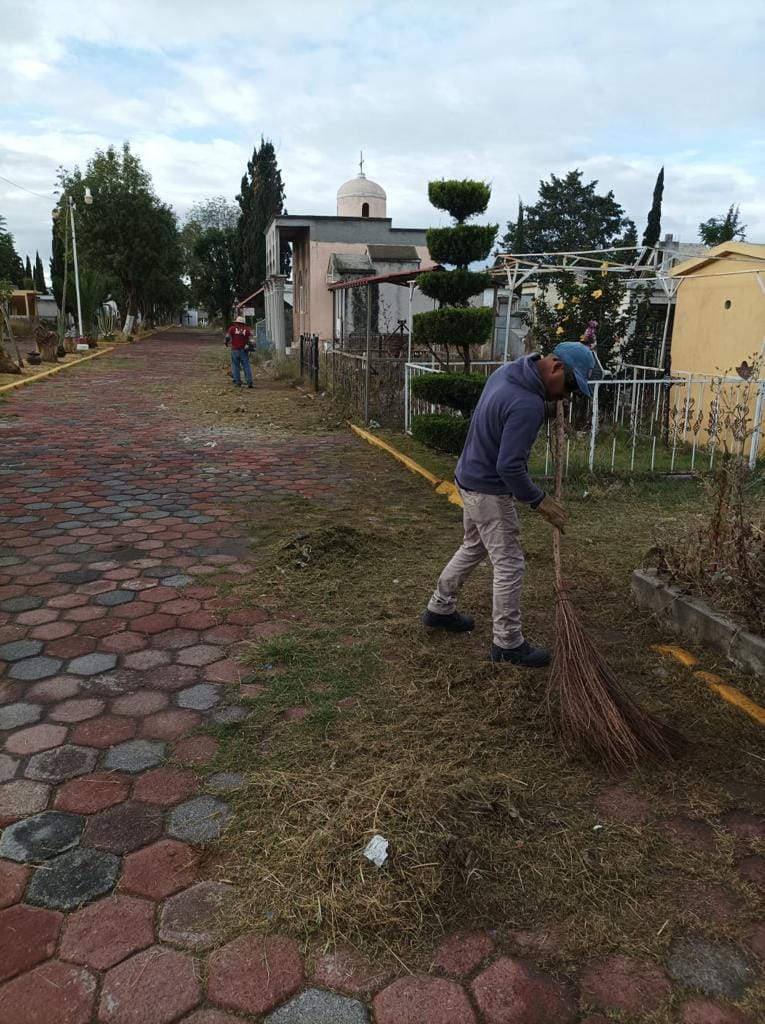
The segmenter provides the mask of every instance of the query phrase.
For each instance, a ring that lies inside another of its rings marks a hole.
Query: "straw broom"
[[[585,748],[612,767],[631,768],[645,758],[672,759],[677,757],[684,744],[683,736],[632,702],[619,686],[613,673],[582,626],[574,609],[562,575],[560,530],[555,528],[553,538],[556,606],[555,611],[556,643],[547,694],[548,713],[568,745]],[[560,502],[562,487],[564,436],[563,403],[558,400],[556,421],[555,498]]]

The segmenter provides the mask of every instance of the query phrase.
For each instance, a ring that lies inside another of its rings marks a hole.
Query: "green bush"
[[[470,297],[477,294],[490,287],[492,283],[491,275],[486,272],[472,272],[463,268],[451,271],[429,271],[420,275],[417,279],[417,285],[422,294],[446,304],[458,306],[466,305]]]
[[[498,230],[498,225],[468,225],[463,224],[452,227],[442,228],[431,228],[426,231],[426,243],[432,259],[439,263],[450,264],[460,267],[467,267],[470,263],[486,259],[489,255]]]
[[[466,308],[447,307],[417,314],[413,318],[413,343],[417,346],[444,346],[453,345],[463,348],[476,345],[483,345],[490,339],[493,321],[493,309],[483,307],[470,307]]]
[[[484,182],[464,179],[462,180],[443,180],[430,182],[428,188],[428,197],[431,204],[437,208],[446,211],[460,224],[469,218],[486,211],[491,194],[491,187]]]
[[[468,419],[472,414],[483,390],[487,378],[480,374],[440,373],[429,374],[413,377],[410,387],[413,396],[421,400],[457,410]]]
[[[469,426],[469,420],[461,417],[433,414],[423,414],[412,417],[411,430],[414,438],[430,447],[440,451],[455,455],[459,455],[463,449]]]

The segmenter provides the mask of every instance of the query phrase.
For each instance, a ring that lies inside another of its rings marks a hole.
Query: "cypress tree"
[[[46,293],[46,288],[43,265],[38,251],[36,253],[36,258],[34,268],[34,275],[35,289],[40,293]]]
[[[243,298],[255,291],[264,283],[266,276],[266,251],[265,232],[272,219],[284,211],[285,191],[273,143],[261,137],[260,146],[255,147],[245,175],[241,178],[240,193],[236,197],[241,211],[235,232],[235,280],[238,297]],[[283,257],[282,273],[289,271]]]
[[[664,167],[662,166],[657,177],[653,193],[652,205],[648,214],[646,227],[642,241],[642,245],[646,247],[652,247],[656,245],[660,238],[661,230],[661,212],[664,187]]]

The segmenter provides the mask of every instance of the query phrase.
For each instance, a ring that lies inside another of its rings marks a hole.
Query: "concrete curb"
[[[735,667],[751,672],[756,678],[765,678],[765,638],[743,629],[731,619],[717,612],[697,598],[686,595],[678,588],[662,580],[654,570],[637,570],[632,574],[631,591],[637,604],[654,612],[674,631],[696,642],[713,648],[723,654]]]
[[[464,506],[457,487],[449,481],[443,480],[391,445],[365,430],[349,422],[350,430],[369,443],[385,451],[391,455],[411,472],[421,476],[434,488],[437,493],[446,497],[449,502],[461,508]]]

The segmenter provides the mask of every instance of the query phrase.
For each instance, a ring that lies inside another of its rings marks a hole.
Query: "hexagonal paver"
[[[59,952],[60,959],[82,964],[97,970],[106,970],[127,957],[151,945],[154,940],[154,904],[119,894],[99,901],[70,915],[67,919]]]
[[[433,962],[434,966],[447,973],[460,977],[470,973],[494,951],[494,942],[486,932],[467,932],[461,931],[448,936],[441,942],[435,952]]]
[[[339,947],[330,952],[321,953],[316,960],[313,973],[313,980],[323,987],[367,999],[386,984],[391,978],[393,972],[389,969],[365,960],[353,949]]]
[[[54,804],[57,809],[84,814],[93,814],[126,800],[128,796],[132,780],[128,777],[106,772],[97,772],[66,782],[57,789]]]
[[[210,716],[210,721],[216,724],[225,725],[235,724],[246,719],[250,712],[249,708],[239,705],[232,704],[216,709]],[[298,720],[304,717],[308,709],[300,708],[300,714],[293,716],[289,716],[286,720]]]
[[[582,995],[586,1000],[602,1009],[613,1009],[633,1014],[656,1011],[664,1006],[671,994],[671,988],[665,973],[655,964],[636,960],[618,954],[585,970],[581,983]]]
[[[208,962],[208,998],[213,1004],[250,1014],[266,1014],[297,993],[303,984],[303,968],[298,946],[294,941],[279,936],[271,937],[248,933],[210,954]]]
[[[83,967],[54,960],[50,960],[3,986],[0,1004],[0,1024],[41,1024],[51,1022],[58,1024],[87,1024],[91,1019],[96,991],[96,979]]]
[[[92,697],[67,700],[57,705],[50,713],[51,720],[59,722],[76,723],[90,719],[100,714],[105,706],[105,701]]]
[[[133,738],[137,729],[137,725],[135,719],[129,717],[104,715],[79,724],[71,735],[74,742],[100,749],[104,749],[115,746]]]
[[[61,914],[52,911],[21,905],[0,912],[0,982],[4,982],[18,974],[29,970],[37,964],[51,957],[54,953],[63,918]]]
[[[265,1018],[265,1024],[368,1024],[369,1018],[364,1005],[357,1000],[317,989],[307,989]]]
[[[66,738],[67,732],[66,727],[47,724],[40,724],[16,731],[6,739],[5,748],[9,753],[19,755],[27,755],[36,753],[60,746]]]
[[[138,690],[117,698],[112,705],[113,712],[119,715],[142,716],[149,715],[165,708],[168,704],[168,698],[165,694],[147,690]]]
[[[0,731],[11,730],[36,722],[42,714],[42,707],[38,704],[23,702],[17,702],[0,707]]]
[[[226,905],[231,903],[235,896],[233,886],[213,881],[203,881],[169,898],[164,904],[160,920],[159,937],[162,941],[199,951],[208,949],[219,943],[222,936],[221,924],[219,915]]]
[[[164,766],[144,774],[136,781],[133,794],[135,800],[164,807],[169,807],[181,802],[196,793],[199,787],[199,780],[193,772],[169,766]]]
[[[21,613],[27,611],[41,608],[43,604],[43,599],[30,596],[17,596],[0,602],[0,611],[15,613]]]
[[[577,1015],[572,993],[563,985],[551,978],[533,971],[522,961],[506,958],[501,958],[480,974],[472,983],[471,990],[487,1024],[525,1024],[532,1021],[536,1024],[569,1024],[575,1020]]]
[[[43,869],[38,869],[34,874],[26,891],[26,901],[31,904],[64,911],[72,910],[110,892],[116,883],[120,864],[119,858],[109,853],[86,848],[75,848],[49,861]]]
[[[43,656],[29,658],[15,663],[8,670],[8,678],[32,682],[50,677],[58,673],[63,663],[60,659]]]
[[[20,779],[0,785],[0,826],[42,811],[46,807],[49,797],[50,787],[42,783],[24,779]]]
[[[218,742],[213,736],[193,736],[181,740],[175,744],[175,755],[179,760],[197,764],[205,764],[212,760],[218,750]]]
[[[163,899],[191,885],[195,878],[197,858],[195,851],[188,845],[172,840],[162,840],[125,857],[121,886],[124,890],[155,900]]]
[[[188,733],[200,723],[202,718],[199,713],[183,709],[170,709],[147,716],[141,721],[141,735],[154,738],[169,740],[176,739]]]
[[[112,653],[95,652],[76,658],[70,662],[67,668],[67,672],[74,675],[87,676],[93,676],[103,672],[107,672],[115,667],[117,663],[117,655]]]
[[[132,670],[145,671],[151,670],[170,663],[171,657],[167,651],[161,650],[139,650],[130,654],[123,660],[126,667]],[[138,636],[138,634],[130,633],[129,636]]]
[[[99,1009],[99,1020],[106,1024],[143,1024],[150,1021],[154,1024],[169,1024],[198,1005],[201,999],[201,988],[195,972],[193,959],[189,956],[156,946],[139,953],[110,970],[104,980]]]
[[[136,774],[156,766],[163,760],[166,750],[166,744],[162,741],[141,739],[128,741],[110,749],[105,759],[105,764],[107,768],[125,772],[131,774]]]
[[[131,629],[137,632],[148,634],[156,634],[170,629],[175,625],[176,617],[159,613],[151,613],[133,619],[131,623]]]
[[[225,802],[210,796],[199,796],[178,805],[169,813],[167,830],[169,835],[188,842],[203,843],[218,838],[232,816],[231,810]]]
[[[45,811],[6,827],[0,839],[0,856],[22,863],[37,863],[52,858],[77,845],[85,822],[81,816],[58,811]]]
[[[135,599],[135,595],[132,591],[126,590],[115,590],[117,589],[100,594],[95,597],[95,603],[105,607],[115,607],[129,603]]]
[[[453,981],[428,977],[408,977],[399,979],[378,994],[373,1003],[376,1024],[475,1024],[475,1016],[463,988]],[[537,1023],[535,1018],[528,1018],[528,1024]]]
[[[0,860],[0,909],[14,905],[20,901],[27,883],[31,869],[27,866],[7,860]]]
[[[15,776],[18,767],[19,761],[5,754],[0,754],[0,783],[11,779]]]
[[[692,999],[679,1006],[678,1024],[754,1024],[752,1018],[734,1007],[722,1005],[718,1003],[700,999]]]
[[[114,806],[98,813],[89,819],[83,838],[83,844],[118,854],[123,854],[144,846],[161,836],[163,821],[161,809],[146,804],[125,802]]]
[[[11,642],[0,645],[0,660],[8,662],[13,662],[38,655],[42,652],[43,648],[42,641],[25,639]]]
[[[153,642],[153,647],[165,650],[181,650],[192,646],[196,644],[198,640],[198,632],[187,629],[175,628],[163,631]]]
[[[25,774],[28,778],[55,783],[93,771],[98,755],[96,749],[68,744],[34,755],[29,761]]]
[[[243,1018],[238,1016],[234,1017],[228,1013],[214,1009],[203,1009],[195,1012],[189,1017],[184,1018],[183,1024],[249,1024]]]
[[[221,687],[206,682],[180,691],[176,697],[176,703],[181,707],[202,711],[210,709],[220,702],[221,696]]]
[[[214,792],[231,792],[241,788],[245,782],[245,777],[243,774],[234,772],[221,772],[208,776],[205,782],[205,788]]]
[[[673,942],[667,957],[667,969],[673,980],[687,987],[699,990],[706,994],[720,996],[734,1000],[739,999],[760,975],[760,970],[754,959],[748,954],[729,943],[710,940],[703,936],[689,936],[680,937]]]

